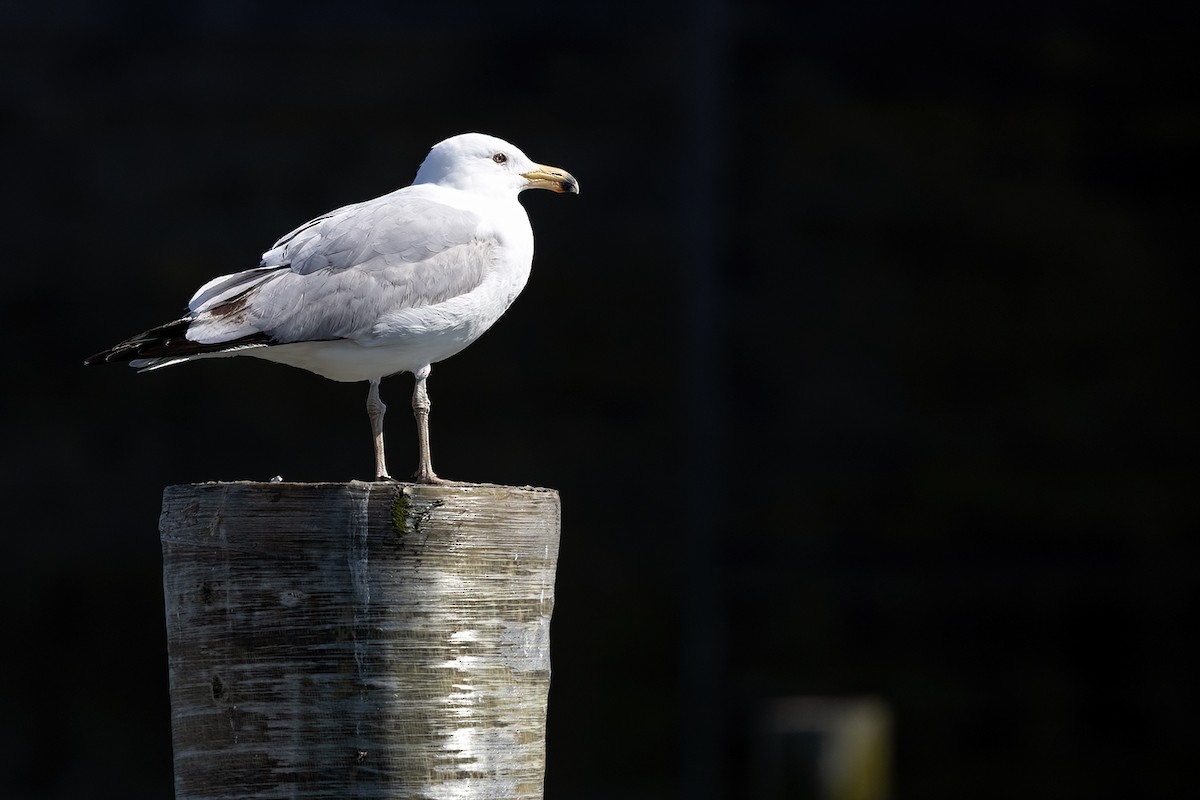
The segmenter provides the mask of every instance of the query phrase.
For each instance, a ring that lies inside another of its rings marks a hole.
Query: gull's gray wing
[[[188,305],[194,316],[187,337],[193,341],[214,344],[264,334],[277,343],[348,338],[366,341],[372,339],[374,327],[385,312],[431,305],[465,294],[480,285],[494,257],[498,242],[478,236],[479,218],[474,213],[399,191],[374,200],[339,209],[309,222],[283,237],[264,255],[260,267],[215,279],[200,289]]]
[[[408,196],[401,190],[375,200],[344,207],[307,223],[283,237],[263,256],[262,267],[288,265],[296,273],[307,274],[323,269],[342,269],[373,264],[375,269],[382,265],[377,258],[382,257],[385,264],[416,263],[463,242],[478,224],[478,217],[472,213],[424,198]]]

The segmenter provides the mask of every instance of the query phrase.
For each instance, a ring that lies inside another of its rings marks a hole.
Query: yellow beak
[[[538,164],[534,170],[521,174],[529,182],[525,188],[536,188],[547,189],[559,193],[579,193],[579,185],[575,178],[565,171],[558,168]]]

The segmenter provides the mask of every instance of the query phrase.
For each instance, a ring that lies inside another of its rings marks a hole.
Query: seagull
[[[564,170],[535,163],[511,143],[489,135],[470,133],[450,137],[431,148],[411,185],[377,198],[339,208],[305,223],[276,241],[255,268],[214,278],[194,293],[182,318],[133,336],[85,360],[85,364],[124,362],[145,372],[201,358],[251,356],[304,369],[334,381],[369,381],[367,409],[372,431],[376,479],[391,480],[385,461],[383,423],[386,407],[378,395],[382,377],[409,371],[415,378],[412,404],[418,435],[418,465],[414,478],[418,483],[451,483],[437,476],[432,465],[428,424],[430,405],[426,384],[432,365],[461,351],[479,337],[508,309],[529,279],[533,253],[533,232],[518,193],[531,188],[578,194],[580,184]]]

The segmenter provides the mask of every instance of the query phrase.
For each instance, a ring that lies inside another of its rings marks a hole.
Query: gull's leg
[[[417,483],[445,483],[434,472],[432,468],[428,421],[431,405],[426,388],[426,380],[431,371],[431,365],[426,365],[414,372],[415,385],[412,400],[413,413],[416,421],[419,451],[418,456],[418,467],[414,477]]]
[[[370,383],[370,387],[367,402],[367,410],[370,420],[372,430],[375,456],[375,472],[377,480],[386,480],[391,479],[386,467],[383,433],[383,422],[386,406],[381,400],[379,394],[380,379],[372,379]]]

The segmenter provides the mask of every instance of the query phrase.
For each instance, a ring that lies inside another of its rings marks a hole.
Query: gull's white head
[[[414,184],[431,183],[458,189],[494,195],[515,195],[524,189],[539,188],[560,192],[579,193],[579,184],[567,171],[533,162],[519,148],[499,138],[479,133],[466,133],[449,138],[435,145],[419,168]]]

